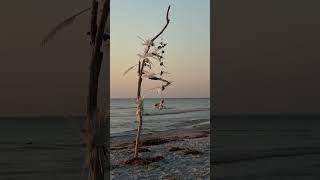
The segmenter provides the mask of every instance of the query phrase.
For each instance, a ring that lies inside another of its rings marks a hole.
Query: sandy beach
[[[128,179],[165,179],[169,180],[180,179],[209,179],[210,175],[210,150],[209,125],[200,125],[188,129],[170,130],[154,133],[146,134],[142,136],[142,145],[140,155],[141,158],[146,158],[153,159],[154,162],[150,162],[145,164],[125,164],[125,161],[133,158],[133,144],[135,136],[124,136],[111,138],[111,151],[110,155],[111,167],[111,179],[117,179],[121,180]]]

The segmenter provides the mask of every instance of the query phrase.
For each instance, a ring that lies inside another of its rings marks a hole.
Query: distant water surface
[[[216,180],[313,180],[320,179],[320,116],[306,116],[302,115],[296,116],[292,115],[270,116],[258,116],[227,116],[213,117],[214,127],[214,137],[213,152],[214,172]]]
[[[169,129],[182,128],[186,128],[198,124],[209,123],[210,119],[210,98],[169,98],[165,100],[166,109],[161,110],[153,108],[154,103],[159,103],[160,99],[145,99],[144,104],[143,129],[143,133],[168,130]],[[110,126],[111,136],[115,136],[131,134],[135,133],[136,126],[135,119],[135,104],[133,99],[111,99],[110,115],[111,121]]]
[[[4,179],[17,180],[50,180],[59,179],[64,180],[68,179],[73,180],[86,179],[80,176],[81,169],[83,165],[84,157],[83,147],[80,142],[80,126],[83,119],[66,119],[62,117],[13,117],[9,118],[0,118],[0,180]]]

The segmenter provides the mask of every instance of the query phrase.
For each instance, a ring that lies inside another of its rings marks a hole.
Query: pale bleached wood
[[[138,153],[140,138],[142,127],[143,116],[142,115],[142,109],[140,110],[138,109],[139,107],[137,104],[137,111],[139,112],[136,117],[138,122],[138,128],[135,142],[134,157],[134,158],[138,158]],[[139,59],[139,70],[138,68],[139,76],[138,85],[137,96],[136,100],[139,100],[141,97],[141,90],[142,80],[143,82],[142,74],[146,61],[144,58],[141,64]],[[164,32],[168,25],[170,21],[169,17],[170,5],[169,5],[167,10],[166,17],[166,23],[165,25],[160,32],[151,39],[151,44]],[[151,45],[148,45],[144,55],[148,54],[150,49]],[[142,104],[142,107],[139,108],[144,108]]]

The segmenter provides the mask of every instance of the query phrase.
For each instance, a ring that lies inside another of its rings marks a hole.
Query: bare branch
[[[64,28],[72,24],[73,24],[73,23],[77,17],[90,10],[92,8],[89,8],[85,9],[77,13],[61,22],[53,28],[52,29],[44,38],[41,42],[41,44],[39,45],[44,46],[49,40],[53,39],[54,36],[60,31]]]
[[[167,20],[166,24],[160,32],[153,38],[150,40],[153,42],[162,34],[167,27],[170,21],[169,16],[170,6],[169,4],[166,15],[166,20]]]
[[[167,10],[166,17],[166,23],[165,25],[159,33],[151,39],[151,44],[162,34],[167,27],[170,21],[169,17],[170,5],[169,5]],[[142,65],[140,71],[140,76],[141,78],[141,73],[143,70],[145,62],[145,60],[143,60]],[[149,45],[146,50],[145,53],[145,54],[149,53],[150,48],[151,46]],[[140,94],[139,92],[138,94]]]

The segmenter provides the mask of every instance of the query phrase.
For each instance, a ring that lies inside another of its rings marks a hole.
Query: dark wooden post
[[[93,150],[89,156],[90,167],[89,168],[89,176],[88,176],[90,180],[104,180],[104,170],[105,162],[104,151],[103,144],[104,146],[103,137],[104,135],[103,130],[105,126],[101,124],[104,120],[100,119],[105,117],[100,116],[98,108],[98,89],[99,75],[103,58],[103,53],[101,50],[103,40],[103,36],[105,31],[105,26],[107,22],[107,17],[109,16],[110,6],[110,0],[104,0],[102,9],[102,13],[99,19],[99,24],[97,24],[98,20],[98,2],[95,0],[93,0],[92,4],[91,25],[91,36],[92,54],[91,61],[89,69],[89,87],[87,103],[87,120],[91,122],[89,123],[92,128],[92,141]]]

